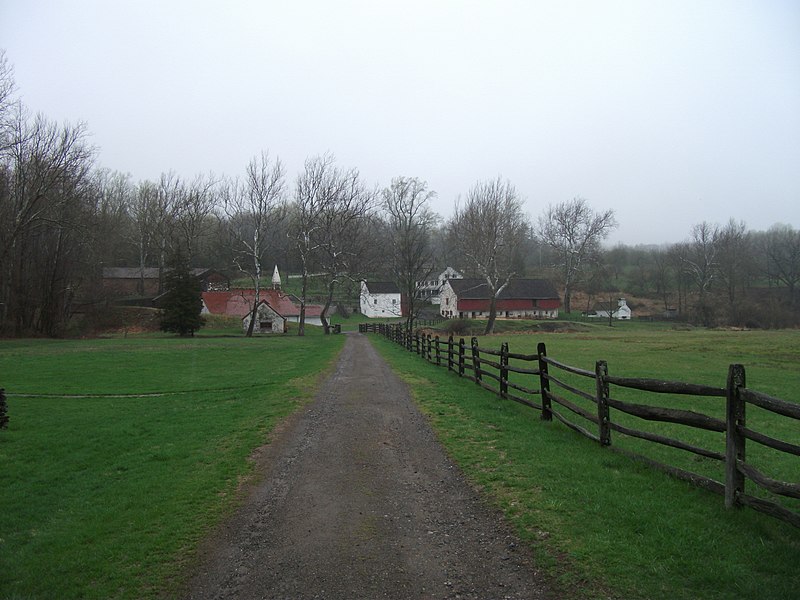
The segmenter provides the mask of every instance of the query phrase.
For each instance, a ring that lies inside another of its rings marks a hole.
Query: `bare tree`
[[[346,279],[352,279],[360,269],[363,258],[369,254],[366,232],[370,225],[375,193],[365,185],[356,169],[344,170],[335,167],[333,155],[327,154],[306,160],[304,172],[298,177],[293,210],[293,220],[290,232],[300,256],[302,268],[301,311],[299,335],[304,335],[309,269],[310,264],[314,264],[324,277],[327,289],[321,317],[325,333],[329,333],[328,312],[332,304],[335,290]]]
[[[198,246],[210,230],[216,216],[215,211],[217,207],[216,188],[218,182],[212,175],[206,176],[197,176],[188,184],[183,186],[178,195],[174,212],[176,223],[176,227],[183,249],[182,253],[186,258],[187,262],[191,265],[198,251]]]
[[[159,295],[165,291],[165,269],[167,268],[168,256],[172,253],[177,242],[176,238],[177,216],[181,199],[184,193],[184,186],[179,176],[171,172],[161,174],[157,190],[155,208],[155,227],[159,276]]]
[[[493,332],[496,315],[497,298],[516,275],[515,265],[517,261],[516,253],[529,231],[528,220],[522,209],[522,203],[514,185],[499,178],[477,183],[469,190],[464,206],[456,206],[454,214],[447,226],[450,241],[466,265],[465,271],[473,273],[486,281],[490,297],[489,315],[485,331],[485,335]]]
[[[420,282],[429,279],[435,265],[434,249],[432,239],[434,229],[439,221],[439,216],[432,212],[428,203],[437,194],[428,190],[426,183],[415,178],[399,177],[393,179],[390,186],[382,191],[382,206],[384,211],[390,264],[394,280],[397,284],[406,303],[406,330],[410,332],[422,306],[422,302],[418,295],[418,286]]]
[[[138,183],[131,199],[129,207],[129,212],[132,223],[129,235],[129,242],[135,246],[140,275],[138,289],[140,295],[144,295],[145,274],[144,272],[154,248],[158,225],[158,186],[151,181],[143,181]]]
[[[713,305],[710,301],[709,294],[713,283],[718,276],[718,257],[720,232],[718,226],[704,222],[693,226],[690,241],[682,246],[681,261],[685,271],[690,277],[697,292],[696,313],[701,323],[707,326],[712,324],[714,317]]]
[[[571,201],[565,202],[549,207],[545,214],[539,217],[537,233],[541,241],[553,249],[558,261],[557,266],[563,279],[564,291],[564,306],[567,313],[571,312],[571,296],[575,284],[579,279],[587,263],[594,259],[600,248],[600,244],[617,225],[614,211],[594,212],[585,199],[576,198]]]
[[[305,336],[305,316],[308,299],[308,282],[311,274],[310,270],[314,262],[318,248],[317,231],[320,226],[320,220],[331,192],[330,173],[334,168],[335,159],[332,155],[327,154],[306,159],[303,172],[298,175],[295,188],[294,202],[288,236],[292,239],[300,259],[301,275],[300,313],[298,328],[298,336]]]
[[[674,274],[673,263],[670,259],[670,253],[665,249],[660,248],[652,251],[652,259],[654,267],[654,276],[656,291],[660,296],[662,300],[665,313],[669,310],[676,307],[671,306],[671,301],[672,285],[676,278]]]
[[[320,226],[316,231],[320,264],[325,275],[327,291],[320,317],[325,333],[330,333],[328,315],[336,288],[344,282],[360,275],[364,258],[368,257],[370,249],[367,243],[369,239],[366,233],[372,222],[372,214],[377,193],[364,183],[357,169],[342,170],[336,169],[332,172],[332,179],[326,208],[320,215]]]
[[[0,50],[0,156],[10,147],[14,121],[13,96],[15,89],[15,85],[13,73],[13,69],[8,61],[4,50]]]
[[[130,212],[135,194],[135,188],[128,174],[101,169],[94,172],[91,181],[93,193],[90,205],[91,220],[88,224],[92,241],[93,260],[96,268],[104,264],[115,265],[119,262],[126,262],[132,258],[130,241],[132,221]],[[120,243],[121,238],[126,243]],[[99,269],[95,275],[100,275]]]
[[[276,224],[285,219],[285,176],[283,166],[279,159],[272,161],[267,153],[262,152],[260,157],[252,159],[247,166],[245,180],[242,185],[237,181],[228,183],[223,192],[223,199],[237,253],[235,263],[239,270],[251,279],[254,290],[254,297],[250,322],[247,333],[248,337],[252,336],[260,298],[262,267],[266,253],[271,248],[270,233],[274,233]]]
[[[728,322],[735,324],[741,320],[740,309],[755,270],[753,261],[752,242],[744,222],[740,222],[730,219],[728,223],[719,230],[718,245],[718,272],[720,280],[724,286],[728,309]]]
[[[800,281],[800,231],[789,225],[777,224],[770,228],[763,237],[762,244],[763,250],[766,257],[766,272],[769,277],[784,284],[787,288],[789,305],[793,311],[798,307],[798,297],[797,286]]]
[[[73,252],[85,241],[76,231],[82,221],[82,210],[89,191],[89,176],[94,150],[87,144],[84,125],[57,126],[41,116],[29,120],[20,105],[12,121],[13,126],[3,161],[3,181],[0,202],[0,297],[3,321],[9,315],[16,336],[29,329],[54,335],[66,316],[72,293],[71,271],[77,265]]]

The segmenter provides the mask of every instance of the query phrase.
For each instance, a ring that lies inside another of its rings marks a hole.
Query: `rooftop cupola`
[[[272,279],[272,288],[276,290],[281,290],[281,280],[278,269],[277,265],[275,265],[273,274]]]

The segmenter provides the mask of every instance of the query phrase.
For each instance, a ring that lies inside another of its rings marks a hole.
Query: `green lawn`
[[[50,340],[0,340],[0,384],[10,395],[10,428],[0,433],[0,598],[139,598],[175,596],[195,558],[197,543],[236,503],[238,483],[251,473],[248,456],[267,439],[272,427],[309,397],[321,372],[328,368],[344,340],[312,328],[304,339],[293,335],[246,339],[232,330],[203,330],[197,338],[183,339],[160,335],[76,341]],[[413,387],[418,400],[451,453],[474,481],[507,513],[536,552],[552,583],[576,598],[800,598],[800,531],[752,510],[724,511],[721,498],[670,478],[586,440],[559,424],[541,422],[537,411],[503,400],[376,337],[377,345]],[[800,395],[800,332],[681,331],[631,323],[612,327],[590,324],[580,333],[490,336],[479,343],[495,348],[507,340],[513,352],[534,352],[537,341],[546,341],[550,356],[590,370],[600,358],[608,360],[611,374],[695,381],[722,386],[729,362],[745,363],[749,386],[791,400]],[[790,481],[797,481],[797,462],[783,464],[764,458]],[[777,436],[797,442],[796,426]],[[614,445],[632,443],[615,434]],[[699,470],[716,468],[696,461]]]
[[[705,384],[714,387],[725,387],[728,367],[732,362],[745,365],[748,387],[791,401],[800,401],[800,331],[743,331],[664,328],[658,325],[630,323],[620,323],[613,327],[598,325],[589,327],[586,332],[573,335],[504,336],[513,352],[536,353],[536,341],[545,341],[549,357],[594,372],[596,359],[606,360],[610,374],[627,377],[643,377]],[[642,453],[654,459],[724,481],[724,467],[722,463],[698,457],[692,454],[617,434],[611,434],[615,446]],[[640,404],[692,410],[725,421],[725,398],[648,393],[612,386],[611,397]],[[724,434],[663,423],[647,422],[612,409],[612,420],[629,427],[659,433],[724,454]],[[791,481],[800,481],[800,458],[749,442],[747,459],[771,477]],[[800,446],[800,423],[750,405],[747,409],[747,427]],[[556,376],[594,394],[594,381],[553,371]],[[595,406],[559,389],[560,394],[589,410]],[[478,339],[481,345],[498,346],[499,336]],[[800,502],[781,498],[782,503],[800,512]],[[754,485],[748,483],[747,492],[761,495]],[[595,426],[583,420],[582,424],[594,430]]]
[[[265,442],[274,425],[309,398],[321,373],[329,368],[344,340],[342,336],[282,336],[253,338],[208,335],[187,339],[159,336],[73,341],[47,340],[0,340],[0,385],[10,394],[32,394],[9,397],[10,428],[0,434],[0,598],[144,598],[176,594],[183,575],[194,559],[198,542],[236,502],[238,484],[251,473],[250,453]],[[83,395],[73,398],[49,395]]]
[[[498,397],[375,336],[375,343],[409,383],[449,452],[479,487],[507,513],[522,535],[534,548],[552,581],[574,598],[800,598],[800,530],[749,509],[725,511],[722,497],[693,487],[597,445],[556,422],[541,422],[539,412]],[[549,356],[591,371],[597,359],[607,359],[611,374],[688,381],[723,387],[729,363],[742,362],[747,368],[748,386],[792,401],[800,398],[800,331],[755,332],[683,330],[627,323],[612,327],[590,324],[579,333],[513,335],[509,333],[478,339],[481,346],[497,348],[506,340],[512,352],[535,353],[537,341],[545,341]],[[770,474],[798,482],[800,463],[796,458],[767,456],[750,443],[747,456]],[[798,444],[800,433],[797,422],[781,418],[780,433],[774,430],[775,419],[752,415],[771,434]],[[679,457],[701,472],[718,468],[690,455]],[[723,399],[700,399],[702,412],[713,412],[724,406]],[[656,397],[663,407],[694,400],[671,395]],[[636,441],[614,434],[613,444],[639,450]],[[648,443],[650,456],[664,459],[661,448]],[[639,425],[655,432],[659,424]],[[624,399],[644,401],[634,394]]]

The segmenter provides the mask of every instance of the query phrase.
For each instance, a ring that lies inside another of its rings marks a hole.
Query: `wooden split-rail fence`
[[[497,350],[479,346],[477,338],[472,337],[468,346],[464,338],[445,338],[417,332],[409,333],[399,324],[359,324],[359,332],[380,334],[438,366],[444,367],[505,399],[512,400],[540,411],[542,420],[556,419],[575,431],[607,447],[612,447],[612,432],[685,451],[704,458],[724,463],[724,482],[617,447],[612,448],[695,485],[724,496],[726,507],[748,506],[800,528],[800,514],[775,501],[745,493],[745,480],[753,482],[757,487],[783,497],[800,499],[800,484],[781,481],[766,475],[746,460],[746,447],[748,440],[782,453],[800,456],[800,445],[777,439],[746,426],[746,409],[749,404],[783,417],[800,422],[800,404],[772,397],[746,387],[744,366],[737,364],[730,365],[725,387],[643,378],[610,376],[606,361],[597,360],[594,372],[572,366],[549,357],[544,343],[538,343],[536,355],[512,353],[506,342]],[[611,391],[617,388],[626,388],[654,394],[670,394],[725,398],[725,420],[690,410],[629,402],[614,398]],[[724,434],[725,440],[724,451],[709,449],[657,433],[642,431],[611,419],[611,408],[643,420],[663,422]],[[576,380],[592,382],[589,392],[570,382]]]

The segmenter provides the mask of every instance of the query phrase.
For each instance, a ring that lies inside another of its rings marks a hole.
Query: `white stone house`
[[[619,298],[617,304],[617,308],[612,311],[610,317],[619,320],[631,320],[632,312],[627,303],[625,298]],[[590,318],[609,318],[609,305],[596,305],[593,311],[589,312],[586,316]]]
[[[286,319],[270,306],[266,300],[261,300],[258,305],[256,312],[257,318],[253,328],[253,333],[286,333]],[[247,333],[250,323],[251,317],[251,313],[247,313],[242,319],[243,332]]]
[[[463,275],[451,267],[448,266],[444,271],[434,278],[427,280],[416,282],[417,296],[424,300],[428,300],[433,304],[440,304],[441,300],[441,294],[444,284],[451,279],[462,279]]]
[[[392,282],[368,282],[362,280],[360,294],[360,311],[364,316],[369,318],[392,317],[399,317],[403,316],[402,298],[400,290],[396,284]]]

